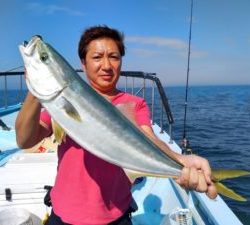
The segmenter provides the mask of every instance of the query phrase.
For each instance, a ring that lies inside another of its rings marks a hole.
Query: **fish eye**
[[[42,62],[46,62],[47,61],[49,57],[47,53],[46,52],[42,52],[40,55],[40,58]]]

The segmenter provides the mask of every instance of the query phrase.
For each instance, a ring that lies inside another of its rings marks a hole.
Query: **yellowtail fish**
[[[54,121],[53,126],[54,133],[59,144],[64,137],[63,131],[88,151],[100,158],[134,173],[137,177],[144,175],[166,177],[176,177],[180,176],[183,166],[175,159],[174,155],[168,155],[162,152],[157,145],[138,129],[134,124],[106,99],[101,96],[84,81],[61,55],[47,43],[44,43],[40,36],[34,36],[30,41],[19,47],[26,69],[26,81],[29,91],[40,101],[43,106],[49,113]],[[230,197],[240,200],[245,200],[233,192]],[[214,179],[220,180],[219,176]]]

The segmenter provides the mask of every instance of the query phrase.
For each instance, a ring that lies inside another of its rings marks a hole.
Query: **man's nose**
[[[108,70],[111,68],[111,65],[110,61],[108,57],[105,57],[103,60],[103,69]]]

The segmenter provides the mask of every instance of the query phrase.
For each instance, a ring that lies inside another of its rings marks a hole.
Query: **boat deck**
[[[13,129],[9,131],[0,130],[0,147],[2,152],[0,155],[0,175],[1,179],[0,186],[0,210],[12,208],[24,208],[28,210],[37,217],[42,218],[49,209],[42,203],[46,192],[44,185],[53,185],[56,174],[57,160],[56,153],[26,153],[22,150],[18,149],[15,139],[14,123],[17,112],[12,113],[1,117],[4,122]],[[138,206],[138,210],[133,215],[132,219],[134,225],[166,225],[170,224],[169,218],[168,214],[176,208],[188,208],[192,211],[193,225],[207,225],[211,224],[226,225],[231,224],[238,225],[242,224],[219,196],[216,200],[209,200],[206,195],[194,192],[187,192],[176,184],[172,179],[147,177],[143,178],[141,182],[134,185],[132,189],[133,196]],[[156,134],[164,141],[170,145],[175,151],[180,152],[181,150],[175,142],[169,143],[169,137],[166,132],[161,133],[161,129],[156,123],[153,127]],[[11,190],[11,200],[6,200],[6,189]]]

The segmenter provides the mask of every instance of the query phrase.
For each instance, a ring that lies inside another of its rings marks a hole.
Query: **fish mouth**
[[[19,45],[19,50],[20,48],[21,53],[27,56],[31,56],[33,53],[38,43],[42,41],[43,40],[41,36],[39,35],[34,35],[28,43],[28,41],[24,41],[22,45]]]
[[[65,88],[67,88],[67,84],[60,85],[56,83],[54,88],[48,87],[46,86],[46,85],[48,81],[46,80],[46,75],[45,75],[38,79],[38,77],[34,79],[34,75],[29,75],[29,72],[33,73],[37,73],[40,67],[35,64],[40,63],[38,62],[40,56],[40,60],[42,61],[40,54],[44,52],[43,51],[47,52],[46,45],[43,41],[42,37],[39,35],[35,35],[31,37],[30,41],[24,41],[20,46],[19,44],[19,49],[23,59],[26,69],[26,83],[29,90],[34,96],[41,100],[47,101],[52,99],[56,97],[62,93]],[[42,86],[47,87],[41,90],[38,86]],[[56,81],[53,79],[54,84]],[[48,79],[50,77],[48,76],[47,76]]]

